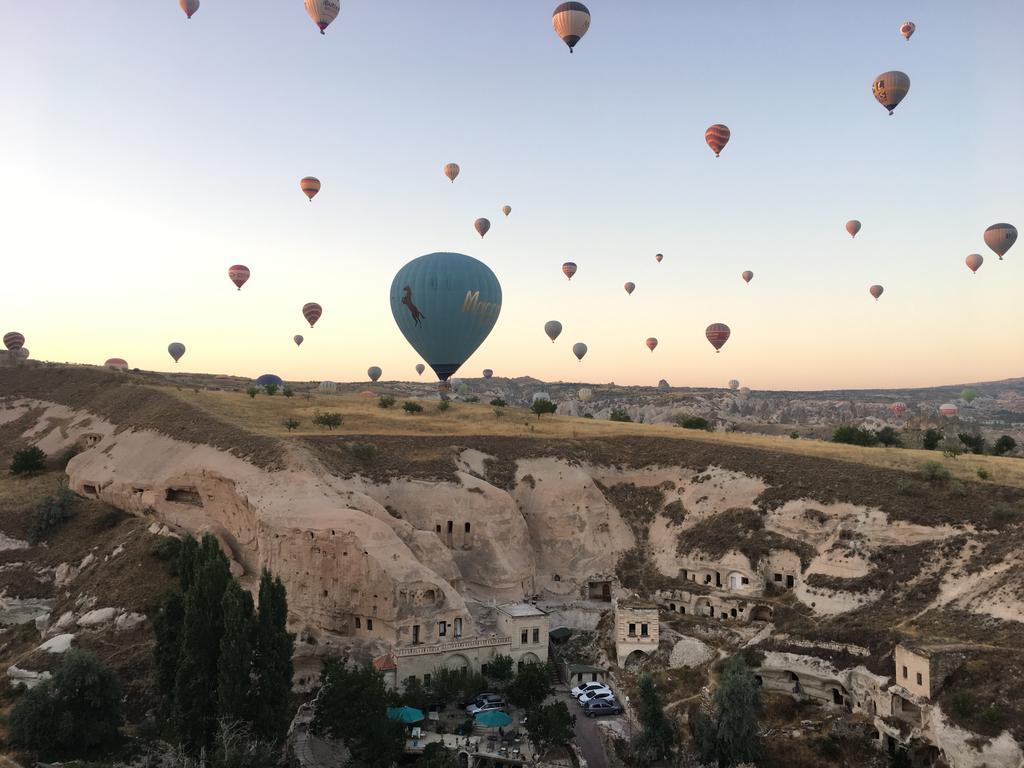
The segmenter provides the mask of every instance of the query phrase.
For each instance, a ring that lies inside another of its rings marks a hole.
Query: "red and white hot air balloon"
[[[911,21],[904,21],[900,27],[900,34],[907,40],[909,40],[916,30],[916,25]]]
[[[966,265],[974,274],[982,266],[984,259],[982,255],[974,253],[967,256],[965,260]]]
[[[460,173],[460,166],[455,163],[449,163],[444,166],[443,171],[446,177],[453,183]]]
[[[320,304],[313,302],[305,304],[302,308],[302,313],[307,322],[309,322],[311,328],[314,326],[321,316],[323,311]]]
[[[186,15],[189,20],[200,7],[200,0],[179,0],[179,5],[181,9]]]
[[[857,234],[860,230],[862,226],[860,220],[849,220],[845,226],[846,231],[850,234],[851,238],[855,238]]]
[[[869,287],[869,292],[874,298],[877,301],[884,291],[884,287],[880,285],[876,284]]]
[[[658,339],[654,337],[647,338],[645,344],[652,353],[658,345]]]
[[[3,337],[3,342],[7,349],[11,351],[15,351],[22,348],[25,342],[25,337],[19,332],[7,332]]]
[[[105,361],[104,366],[105,367],[117,370],[128,370],[129,367],[127,362],[121,358],[110,358]]]
[[[237,264],[229,267],[228,274],[229,278],[236,286],[239,291],[240,291],[242,287],[249,279],[251,274],[249,268],[244,265]]]
[[[474,227],[479,235],[483,238],[486,235],[492,225],[489,220],[485,218],[478,218],[474,223]]]
[[[315,177],[308,176],[302,178],[300,181],[300,190],[306,195],[311,203],[313,199],[321,189],[321,182]]]
[[[722,124],[714,124],[707,129],[705,135],[706,142],[715,154],[719,158],[721,151],[725,148],[731,137],[731,132],[729,128]]]
[[[304,0],[306,12],[319,29],[321,34],[325,34],[326,28],[333,22],[340,12],[340,0]]]
[[[564,274],[570,281],[577,271],[577,265],[573,262],[564,262],[561,268]]]
[[[658,263],[661,263],[664,257],[663,254],[659,253],[655,255],[655,258]]]
[[[708,340],[718,353],[731,336],[731,330],[727,325],[720,323],[715,323],[708,326],[705,333]]]
[[[958,413],[958,407],[954,404],[950,403],[946,403],[939,406],[938,411],[940,415],[945,418],[954,418]]]
[[[745,270],[741,275],[741,276],[745,283],[749,284],[754,277],[754,273],[749,270]]]
[[[902,402],[895,402],[889,406],[889,410],[891,414],[898,418],[902,417],[906,413],[907,409],[907,405]]]

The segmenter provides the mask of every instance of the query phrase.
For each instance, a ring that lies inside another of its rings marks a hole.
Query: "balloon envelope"
[[[720,323],[716,323],[709,325],[706,329],[706,337],[715,349],[717,353],[728,340],[731,334],[731,330],[727,325]]]
[[[747,270],[742,273],[741,276],[744,281],[749,284],[749,283],[753,278],[755,274],[751,271]]]
[[[846,223],[845,227],[847,232],[854,238],[860,230],[862,226],[860,220],[851,220]]]
[[[590,401],[593,397],[593,393],[591,389],[587,388],[581,388],[578,392],[578,396],[581,401],[586,402]]]
[[[509,216],[512,210],[511,206],[507,205],[506,205],[502,207],[502,211],[505,216]]]
[[[305,338],[301,335],[295,335],[293,338],[294,343],[298,346],[301,346]]]
[[[978,394],[976,390],[972,388],[965,388],[961,393],[961,399],[962,399],[969,404],[976,398]]]
[[[626,282],[624,285],[624,289],[627,293],[631,295],[635,289],[636,285],[632,282]]]
[[[991,226],[986,229],[984,235],[984,241],[989,248],[998,255],[999,259],[1002,260],[1004,254],[1010,249],[1017,239],[1018,233],[1016,229],[1013,225],[1005,223],[999,223]]]
[[[729,128],[722,124],[714,124],[707,129],[705,135],[706,142],[713,151],[716,157],[718,157],[731,138],[731,132]]]
[[[3,341],[7,349],[13,351],[19,349],[24,346],[25,338],[20,332],[12,332],[14,331],[4,334]]]
[[[479,218],[474,222],[474,226],[479,235],[483,238],[489,230],[491,225],[489,220],[485,218]]]
[[[192,15],[197,11],[200,6],[200,0],[179,0],[180,7],[186,15],[188,19],[191,19]]]
[[[416,364],[415,369],[418,375],[422,375],[422,374],[425,370],[425,365],[421,363],[417,363],[419,364]]]
[[[493,376],[493,370],[491,369],[484,369],[482,373],[483,377],[486,379],[491,379]]]
[[[582,2],[563,2],[556,7],[553,13],[552,22],[555,32],[566,44],[572,53],[575,46],[588,30],[591,22],[591,15],[588,9]]]
[[[901,402],[896,402],[889,406],[890,413],[897,417],[900,417],[907,412],[907,407],[905,403]]]
[[[661,263],[664,257],[663,254],[659,253],[655,255],[655,258],[658,263]]]
[[[562,272],[570,281],[574,275],[577,271],[577,265],[573,262],[565,262],[562,266]]]
[[[382,374],[382,369],[377,366],[372,366],[367,370],[367,374],[370,379],[375,382],[379,380]]]
[[[652,353],[657,346],[658,346],[658,342],[657,338],[651,337],[646,339],[645,344]]]
[[[731,379],[728,383],[729,389],[733,390],[737,390],[739,387],[739,381],[735,379]]]
[[[947,418],[951,418],[956,416],[959,409],[955,404],[949,403],[939,405],[938,411],[940,415]]]
[[[280,376],[273,374],[263,374],[255,380],[256,385],[260,387],[264,387],[270,384],[278,387],[282,387],[284,383]]]
[[[175,342],[168,345],[168,352],[173,359],[177,363],[185,353],[186,347],[181,343]]]
[[[581,361],[586,354],[588,350],[587,344],[580,342],[573,345],[572,350],[573,354]]]
[[[485,264],[467,255],[441,252],[425,255],[411,261],[399,270],[391,285],[390,300],[393,316],[404,336],[443,382],[450,378],[484,341],[492,329],[500,313],[502,302],[501,287],[495,275]]]
[[[966,257],[965,262],[968,268],[974,273],[982,266],[984,259],[982,255],[974,253],[976,254],[971,254]]]
[[[910,85],[910,79],[905,73],[898,71],[888,71],[876,77],[872,86],[873,95],[880,104],[888,110],[891,116],[895,109],[908,93]]]
[[[544,328],[545,334],[550,338],[553,344],[562,331],[562,324],[558,321],[553,320],[545,323]]]
[[[110,358],[105,361],[104,366],[110,368],[118,370],[127,370],[129,367],[127,362],[121,358]]]
[[[460,168],[458,164],[454,163],[447,163],[444,167],[443,171],[446,177],[453,183],[460,173]]]
[[[340,10],[340,0],[304,0],[305,6],[307,13],[320,30],[321,34],[325,34],[325,30],[337,16]]]
[[[302,313],[307,322],[309,323],[311,328],[315,326],[316,323],[322,315],[322,307],[317,303],[311,302],[304,305],[302,309]]]
[[[869,287],[869,292],[875,299],[877,301],[884,291],[884,287],[876,284]]]
[[[916,30],[916,25],[911,21],[906,21],[901,24],[900,30],[900,34],[907,40],[909,40]]]
[[[308,176],[300,179],[300,188],[310,201],[317,195],[321,188],[321,182],[315,177]]]
[[[251,274],[249,268],[244,265],[237,264],[229,267],[228,274],[229,278],[236,286],[238,290],[247,282]]]

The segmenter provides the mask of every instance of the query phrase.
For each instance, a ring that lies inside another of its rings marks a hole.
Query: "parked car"
[[[507,707],[505,700],[499,696],[480,700],[476,703],[467,706],[465,711],[468,716],[473,717],[482,712],[498,710],[503,710]]]
[[[584,712],[586,716],[592,718],[603,715],[616,715],[621,714],[622,710],[621,706],[613,699],[596,699],[587,703],[584,707]]]
[[[585,708],[588,703],[599,700],[614,700],[614,693],[608,688],[601,690],[592,690],[581,695],[578,700],[581,706]]]
[[[607,684],[595,682],[590,682],[573,688],[570,693],[576,700],[584,693],[594,690],[608,689]]]

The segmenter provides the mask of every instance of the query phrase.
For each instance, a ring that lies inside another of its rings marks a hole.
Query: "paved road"
[[[598,728],[598,718],[591,719],[585,716],[582,710],[568,692],[558,692],[558,699],[564,701],[572,714],[576,715],[575,733],[576,741],[589,768],[608,768],[609,763]],[[600,719],[614,719],[606,717]]]

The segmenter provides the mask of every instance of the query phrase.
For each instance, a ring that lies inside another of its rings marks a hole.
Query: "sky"
[[[981,240],[987,225],[1007,221],[1024,230],[1024,48],[1018,44],[1024,9],[1019,0],[865,0],[853,4],[812,0],[735,0],[717,4],[662,0],[588,0],[593,25],[572,56],[550,27],[554,0],[343,0],[341,14],[321,37],[298,0],[207,0],[189,21],[174,0],[93,0],[87,3],[16,3],[7,8],[0,32],[0,260],[0,332],[20,330],[34,358],[98,364],[115,355],[142,369],[173,370],[166,344],[178,340],[189,348],[178,369],[253,376],[272,371],[289,380],[362,380],[369,365],[381,365],[385,379],[414,379],[418,358],[392,320],[387,293],[396,270],[418,255],[443,250],[466,253],[489,264],[504,287],[502,313],[491,335],[458,373],[626,384],[722,387],[732,377],[755,389],[903,387],[976,382],[1024,375],[1024,243],[998,261]],[[871,95],[874,76],[894,68],[909,73],[912,89],[891,118]],[[717,160],[703,140],[712,123],[727,123],[733,138]],[[729,324],[733,336],[718,355],[704,337],[704,328],[715,321]],[[235,262],[251,267],[251,281],[238,293],[226,275]],[[310,204],[297,186],[305,174],[321,178],[323,190]],[[322,303],[325,314],[312,330],[300,315],[305,301]],[[552,318],[566,328],[555,345],[541,329]],[[974,251],[986,261],[973,277],[962,261]],[[463,168],[454,185],[441,174],[447,161]],[[494,225],[482,241],[472,227],[479,216]],[[909,43],[898,34],[905,18],[918,24]],[[851,217],[864,223],[855,241],[843,229]],[[580,266],[571,283],[559,270],[570,259]],[[569,350],[579,340],[590,346],[582,363]],[[867,292],[874,282],[886,288],[878,303]],[[643,343],[651,335],[661,342],[654,354]]]

